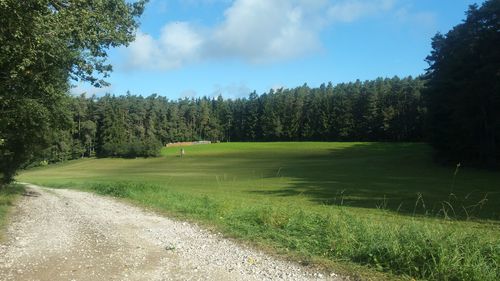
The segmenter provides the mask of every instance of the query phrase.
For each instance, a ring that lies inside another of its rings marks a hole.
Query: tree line
[[[11,182],[19,169],[37,161],[52,162],[87,156],[114,157],[157,156],[160,146],[169,142],[192,140],[237,141],[429,141],[442,161],[465,162],[480,166],[495,167],[500,159],[500,23],[500,0],[485,0],[481,6],[471,5],[466,13],[466,19],[445,34],[437,34],[432,40],[432,52],[427,58],[430,67],[418,78],[377,79],[372,81],[322,85],[314,89],[305,85],[292,89],[271,90],[261,95],[254,92],[245,98],[233,99],[213,98],[183,99],[174,101],[155,95],[144,97],[135,95],[94,97],[72,97],[68,96],[70,81],[86,81],[97,87],[108,85],[105,80],[113,68],[106,62],[108,48],[129,44],[133,41],[146,0],[127,1],[123,0],[90,1],[78,0],[1,0],[0,5],[0,122],[0,187]]]
[[[235,99],[213,98],[208,97],[173,100],[155,94],[145,97],[128,93],[122,96],[106,95],[102,97],[87,97],[83,95],[71,98],[68,105],[71,126],[65,130],[61,130],[53,136],[52,145],[41,156],[51,162],[83,157],[95,156],[102,157],[117,156],[121,157],[156,156],[163,145],[171,142],[201,140],[226,141],[423,141],[424,119],[425,110],[421,93],[424,88],[423,79],[410,77],[402,78],[395,77],[361,82],[343,83],[334,86],[330,83],[314,88],[304,85],[296,88],[271,90],[260,95],[255,92],[250,93],[248,97]]]

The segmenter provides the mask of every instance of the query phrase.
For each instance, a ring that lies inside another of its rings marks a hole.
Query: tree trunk
[[[13,171],[3,171],[3,176],[1,180],[0,181],[0,189],[5,188],[5,186],[6,186],[14,181],[15,172]]]

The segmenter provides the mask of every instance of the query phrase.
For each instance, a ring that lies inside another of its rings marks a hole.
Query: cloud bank
[[[224,12],[222,19],[218,24],[210,27],[203,27],[197,26],[190,22],[168,22],[162,28],[158,38],[154,38],[150,35],[139,31],[135,41],[126,49],[127,67],[131,69],[155,69],[166,70],[178,68],[196,62],[222,58],[237,59],[256,64],[269,63],[291,59],[307,55],[318,51],[322,49],[320,34],[327,27],[336,23],[350,23],[368,17],[380,15],[391,12],[396,13],[396,0],[343,0],[337,1],[315,0],[234,0]]]

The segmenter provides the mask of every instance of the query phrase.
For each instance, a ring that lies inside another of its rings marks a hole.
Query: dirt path
[[[7,240],[0,245],[0,280],[319,280],[340,280],[338,276],[311,272],[304,267],[276,259],[254,250],[246,248],[191,224],[172,220],[111,199],[88,193],[59,189],[47,189],[29,185],[28,189],[31,196],[24,196],[17,205],[11,222],[7,230]]]

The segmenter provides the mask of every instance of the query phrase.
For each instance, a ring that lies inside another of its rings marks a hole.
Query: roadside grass
[[[499,199],[500,173],[475,170],[462,165],[457,174],[454,168],[438,166],[432,163],[429,146],[420,144],[352,143],[231,143],[186,147],[186,156],[178,158],[178,148],[163,149],[162,158],[146,159],[85,159],[26,171],[19,178],[24,181],[55,187],[73,187],[113,196],[126,198],[146,206],[211,225],[227,234],[295,258],[303,263],[318,263],[335,267],[345,265],[348,271],[358,264],[366,266],[358,272],[366,278],[375,271],[386,272],[381,279],[397,276],[407,278],[455,280],[500,280],[500,248]]]
[[[12,184],[7,186],[0,188],[0,241],[2,241],[4,233],[4,229],[7,222],[9,212],[15,201],[20,194],[24,191],[24,186],[17,184]]]

